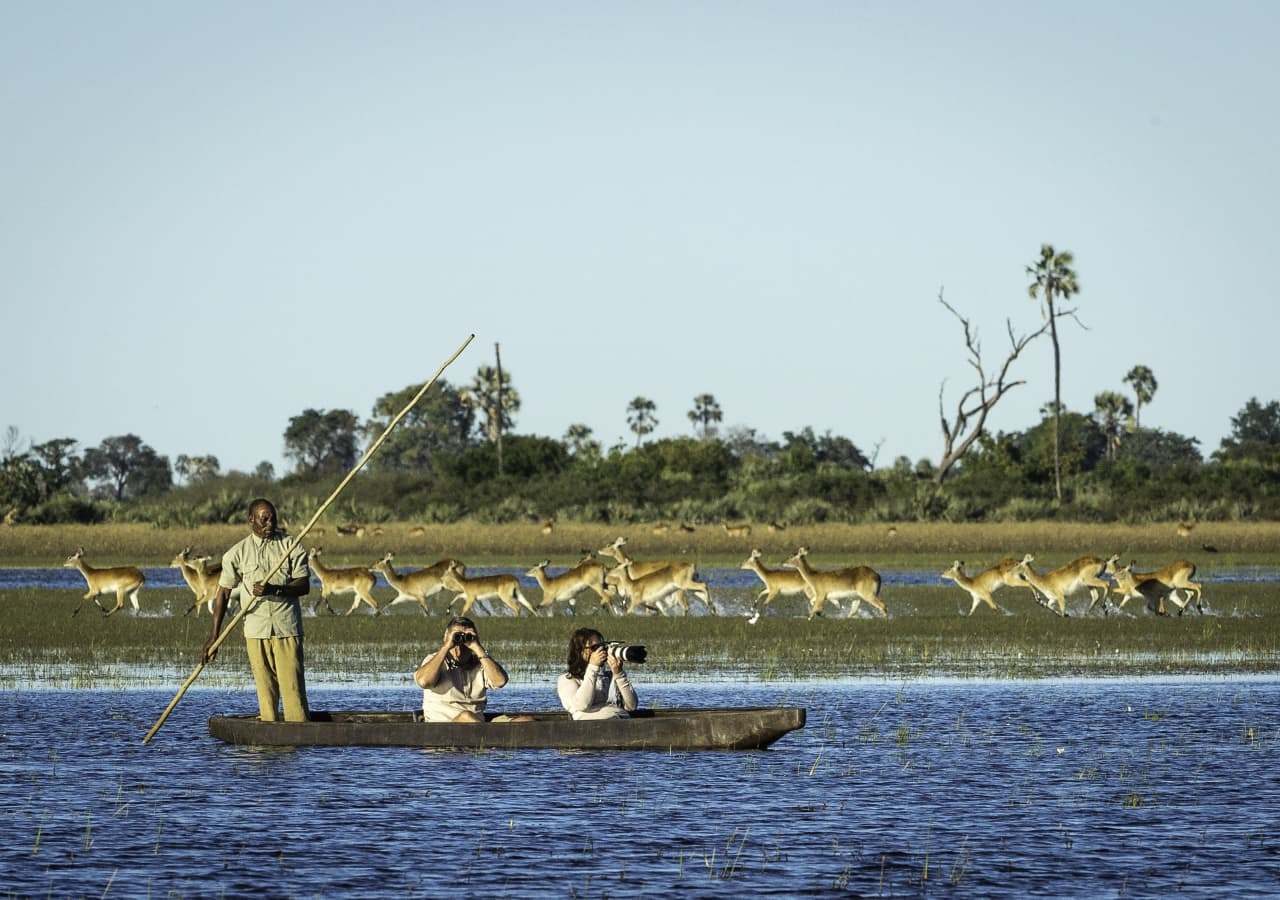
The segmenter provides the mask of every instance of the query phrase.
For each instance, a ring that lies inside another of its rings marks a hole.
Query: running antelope
[[[1196,574],[1196,565],[1186,560],[1178,560],[1155,571],[1145,573],[1132,571],[1134,561],[1125,568],[1128,575],[1138,587],[1139,593],[1143,584],[1149,582],[1156,582],[1166,588],[1168,597],[1179,608],[1179,615],[1191,601],[1194,593],[1196,609],[1203,614],[1201,598],[1201,585],[1191,580]],[[1132,599],[1136,594],[1126,590],[1126,597],[1120,604],[1121,609],[1126,599]],[[1180,602],[1176,593],[1180,590],[1184,592],[1184,597]],[[1119,573],[1117,572],[1117,585],[1124,589],[1119,580]],[[1140,594],[1147,597],[1149,591]]]
[[[126,594],[136,615],[139,609],[138,593],[145,583],[145,577],[137,567],[127,566],[96,569],[86,564],[83,559],[85,548],[79,547],[76,552],[63,563],[64,567],[78,569],[87,582],[88,590],[71,616],[77,616],[85,601],[92,599],[106,617],[123,608]],[[97,598],[106,592],[115,592],[117,604],[109,611],[104,608]]]
[[[887,609],[880,598],[881,576],[869,567],[861,566],[831,571],[819,571],[812,569],[807,560],[808,548],[802,546],[784,564],[794,568],[800,573],[811,593],[810,620],[820,613],[827,602],[832,602],[839,610],[839,601],[848,597],[852,602],[848,616],[852,617],[864,599],[887,618]]]
[[[431,565],[415,571],[402,574],[396,571],[392,564],[394,556],[389,550],[383,558],[373,565],[372,571],[383,574],[390,586],[397,591],[397,596],[385,605],[385,609],[402,602],[416,602],[420,607],[424,615],[429,615],[430,611],[427,600],[445,589],[442,578],[446,569],[453,565],[463,566],[458,560],[450,558],[443,559]]]
[[[588,589],[596,594],[602,607],[610,612],[614,612],[611,593],[616,597],[616,590],[606,583],[606,567],[594,560],[593,555],[588,555],[567,571],[557,576],[548,576],[545,569],[550,565],[549,560],[544,560],[526,572],[527,576],[534,578],[538,582],[543,594],[539,608],[552,608],[556,602],[566,601],[571,608],[576,608],[576,597]]]
[[[318,547],[310,550],[309,557],[309,566],[321,581],[321,596],[312,605],[312,613],[316,612],[320,603],[324,603],[331,613],[336,614],[328,599],[331,594],[335,596],[350,593],[355,595],[351,606],[345,615],[349,616],[355,611],[361,602],[368,604],[376,615],[380,614],[379,605],[372,595],[372,589],[376,583],[376,578],[368,568],[359,567],[330,568],[325,566],[321,560],[323,549]]]
[[[750,524],[744,523],[731,526],[727,523],[722,522],[722,528],[729,537],[750,537],[752,529]]]
[[[511,610],[514,615],[519,616],[521,606],[536,616],[536,610],[524,596],[520,590],[519,583],[515,576],[508,574],[468,577],[464,573],[461,566],[456,563],[447,567],[442,577],[443,585],[463,598],[463,605],[458,615],[466,616],[475,602],[495,598],[499,600]]]
[[[951,568],[942,573],[940,577],[954,581],[959,587],[968,592],[972,599],[972,605],[968,615],[971,616],[976,610],[980,602],[985,603],[992,609],[1010,615],[1009,611],[994,601],[993,593],[1005,586],[1027,588],[1039,602],[1039,597],[1034,587],[1024,580],[1015,576],[1014,571],[1019,565],[1031,563],[1035,558],[1028,553],[1021,561],[1011,558],[1005,558],[994,566],[976,574],[971,578],[964,573],[964,561],[956,560]]]
[[[195,597],[194,603],[186,609],[185,616],[194,611],[199,617],[201,608],[206,605],[212,615],[213,601],[218,589],[218,582],[222,564],[207,565],[210,557],[190,558],[192,548],[188,546],[175,556],[170,565],[179,570]]]
[[[706,585],[698,579],[695,564],[688,562],[664,561],[659,560],[640,562],[630,560],[632,567],[631,572],[633,578],[641,578],[664,570],[669,570],[673,581],[677,582],[679,586],[676,597],[687,613],[689,608],[684,592],[690,591],[703,597],[706,604],[713,614],[717,612],[710,600]],[[619,565],[607,573],[605,581],[614,586],[621,595],[626,596],[626,591],[622,581],[621,564],[627,557],[621,549],[627,545],[626,537],[619,536],[612,544],[596,552],[600,555],[607,556],[615,560]]]
[[[707,586],[698,580],[680,578],[670,566],[643,575],[637,574],[635,562],[624,555],[619,565],[610,573],[618,575],[618,591],[630,599],[626,613],[633,613],[642,607],[654,610],[663,610],[662,601],[674,594],[682,604],[686,617],[689,613],[689,606],[685,594],[686,590],[698,596],[713,614],[718,614],[710,598]]]
[[[1015,578],[1022,578],[1031,586],[1043,594],[1050,609],[1056,608],[1057,613],[1064,618],[1067,614],[1066,598],[1086,587],[1089,589],[1091,601],[1087,611],[1091,611],[1098,600],[1100,590],[1105,614],[1109,600],[1110,585],[1101,576],[1114,573],[1119,556],[1113,556],[1105,560],[1092,556],[1085,556],[1043,574],[1036,573],[1028,562],[1018,563],[1013,572]]]
[[[753,571],[764,585],[754,604],[752,615],[748,618],[749,624],[755,624],[766,607],[779,596],[783,597],[805,595],[812,605],[813,597],[802,575],[793,569],[770,569],[761,562],[761,552],[758,548],[752,550],[747,560],[739,568]]]

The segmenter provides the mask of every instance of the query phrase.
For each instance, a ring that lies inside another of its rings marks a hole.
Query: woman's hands
[[[588,660],[588,664],[593,666],[600,667],[604,665],[608,662],[612,665],[612,661],[608,657],[606,649],[602,646],[592,652]]]

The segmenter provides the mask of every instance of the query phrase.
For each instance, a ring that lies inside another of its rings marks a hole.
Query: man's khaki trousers
[[[256,687],[262,721],[280,721],[279,707],[283,702],[284,722],[300,722],[309,720],[309,709],[307,701],[303,665],[303,639],[299,636],[261,639],[246,638],[246,648]]]

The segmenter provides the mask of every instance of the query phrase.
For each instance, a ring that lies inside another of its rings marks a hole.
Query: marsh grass
[[[691,558],[706,565],[737,566],[757,546],[771,563],[791,554],[800,544],[812,548],[815,565],[842,560],[886,567],[938,566],[940,572],[958,557],[975,566],[1030,551],[1042,565],[1055,565],[1086,554],[1132,556],[1144,565],[1186,557],[1201,566],[1280,565],[1280,522],[1208,522],[1198,525],[1190,538],[1178,537],[1175,523],[1134,525],[1043,522],[962,524],[940,523],[901,523],[892,537],[884,525],[828,524],[797,526],[773,533],[758,525],[748,537],[732,538],[716,525],[700,525],[691,533],[677,531],[655,536],[649,524],[611,525],[564,523],[545,536],[537,523],[495,525],[470,522],[417,526],[412,523],[386,523],[378,536],[371,526],[363,538],[339,536],[334,522],[322,521],[323,534],[307,535],[307,546],[324,546],[330,559],[343,564],[371,563],[388,550],[395,552],[398,565],[421,565],[447,555],[478,565],[531,565],[547,557],[556,565],[573,564],[584,550],[596,550],[624,534],[634,558],[664,557]],[[0,566],[58,566],[77,546],[84,546],[90,565],[166,565],[183,546],[193,546],[197,554],[219,554],[248,532],[243,525],[217,525],[194,528],[164,528],[131,524],[0,527]],[[1217,550],[1212,554],[1202,549],[1206,544]]]
[[[1190,672],[1235,673],[1274,671],[1280,661],[1280,614],[1273,585],[1218,584],[1205,594],[1217,615],[1158,618],[1151,615],[1059,618],[1024,598],[1007,601],[1015,615],[957,615],[957,590],[943,587],[898,587],[884,594],[893,618],[806,619],[770,614],[751,626],[744,616],[614,617],[602,614],[530,618],[480,618],[482,638],[518,683],[543,679],[562,670],[568,634],[583,623],[598,628],[609,638],[649,646],[650,663],[632,668],[641,680],[686,681],[731,679],[776,680],[854,676],[948,676],[1015,677],[1151,674]],[[121,613],[105,618],[92,608],[72,618],[80,591],[18,588],[0,593],[0,684],[54,682],[80,687],[168,684],[191,671],[209,628],[210,618],[183,617],[190,593],[174,589],[145,592],[140,617]],[[349,617],[316,616],[304,619],[309,680],[328,683],[410,682],[410,672],[440,642],[444,620],[406,607],[378,617],[361,612]],[[248,678],[242,640],[229,639],[202,678],[203,685],[244,684]],[[746,609],[746,592],[724,592],[730,608]]]

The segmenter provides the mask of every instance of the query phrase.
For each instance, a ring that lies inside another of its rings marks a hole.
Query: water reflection
[[[698,896],[848,892],[892,896],[936,892],[961,896],[1270,893],[1280,875],[1280,836],[1273,830],[1280,797],[1277,759],[1280,682],[1084,681],[1000,683],[934,682],[735,686],[647,685],[644,699],[656,705],[805,705],[811,724],[763,753],[675,753],[516,751],[450,752],[361,748],[260,749],[225,746],[206,735],[206,716],[250,706],[248,691],[194,690],[149,748],[139,739],[170,694],[144,691],[0,694],[0,801],[7,837],[0,858],[3,885],[17,894],[89,895],[116,894],[383,894],[485,896],[652,896],[678,891]],[[312,692],[317,708],[407,709],[416,701],[408,690],[345,689]],[[548,706],[548,688],[511,688],[494,697],[503,708]]]

